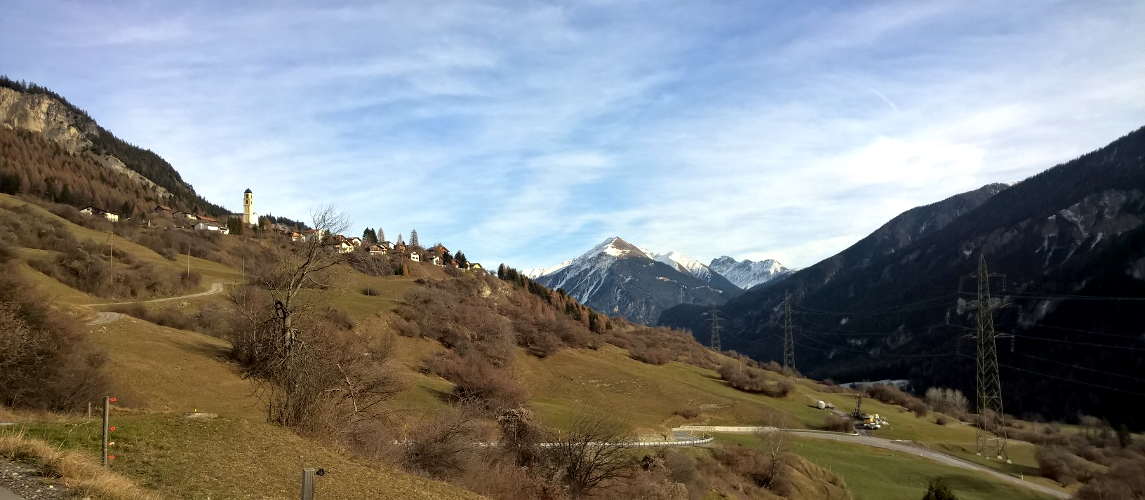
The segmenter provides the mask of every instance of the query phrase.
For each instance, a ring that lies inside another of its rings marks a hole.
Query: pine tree
[[[382,242],[386,241],[385,237],[384,230],[379,226],[377,230],[377,241]]]
[[[403,237],[402,234],[399,233],[395,245],[404,245]]]
[[[410,233],[410,246],[415,247],[420,247],[418,236],[416,229],[412,229]]]
[[[363,232],[362,236],[363,244],[368,246],[369,245],[373,245],[378,243],[378,239],[377,235],[373,229],[367,227]]]
[[[927,491],[922,500],[957,500],[957,498],[950,489],[943,478],[937,478],[930,483]]]
[[[459,267],[464,268],[462,269],[468,268],[468,262],[465,256],[462,251],[458,250],[454,256],[454,257],[458,262]]]

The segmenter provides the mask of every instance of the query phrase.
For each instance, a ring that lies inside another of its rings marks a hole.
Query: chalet
[[[216,226],[219,222],[218,219],[203,215],[197,215],[199,216],[195,216],[200,220],[211,224],[216,224]]]
[[[306,236],[302,233],[297,231],[294,231],[290,233],[291,242],[295,242],[304,241]]]
[[[351,237],[350,239],[349,237],[349,242],[355,247],[361,247],[362,245],[362,239],[359,237]]]
[[[472,270],[483,270],[483,268],[480,263],[475,263],[475,262],[469,264],[469,269]]]
[[[371,255],[383,255],[386,253],[386,249],[380,245],[371,245],[365,250]]]
[[[80,210],[80,213],[89,216],[98,216],[112,222],[119,222],[119,215],[92,206],[88,206]]]
[[[443,260],[441,256],[439,255],[433,255],[431,258],[431,263],[436,266],[441,267],[443,266]]]
[[[443,245],[439,243],[428,250],[431,255],[441,256],[449,252],[447,248]]]
[[[172,212],[173,218],[177,219],[193,220],[191,221],[198,220],[198,216],[187,212],[180,211]]]
[[[210,224],[206,222],[200,222],[193,227],[197,230],[204,231],[210,231],[219,232],[222,234],[229,234],[229,229],[225,227],[214,224]]]
[[[414,251],[409,253],[409,257],[411,261],[416,262],[420,262],[420,255],[418,252]]]
[[[157,205],[154,210],[154,212],[159,213],[164,213],[170,215],[172,211],[172,210],[169,206],[161,205]]]

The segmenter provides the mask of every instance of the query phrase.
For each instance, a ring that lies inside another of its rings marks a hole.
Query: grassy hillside
[[[294,494],[301,466],[325,467],[331,474],[319,480],[319,491],[331,498],[469,498],[469,494],[440,483],[410,476],[387,466],[352,457],[344,451],[266,423],[256,384],[239,377],[239,367],[227,358],[229,343],[215,336],[162,326],[131,317],[89,328],[92,340],[107,353],[109,371],[122,392],[117,395],[125,406],[115,411],[117,452],[114,468],[152,489],[176,498],[278,498]],[[567,430],[575,417],[588,411],[613,415],[645,435],[663,434],[681,424],[772,425],[813,429],[822,427],[828,413],[813,407],[817,400],[829,401],[847,412],[854,404],[852,395],[828,392],[818,383],[800,379],[791,393],[781,399],[746,393],[730,387],[716,371],[676,361],[658,365],[639,362],[628,351],[607,343],[594,348],[562,348],[542,359],[514,346],[510,373],[524,387],[528,404],[541,424]],[[302,291],[309,299],[326,301],[345,313],[365,334],[388,336],[392,344],[391,362],[402,390],[386,403],[389,417],[408,426],[424,422],[447,408],[455,385],[426,369],[427,361],[447,348],[435,339],[394,335],[400,318],[392,311],[406,304],[407,293],[421,286],[417,279],[446,279],[444,272],[431,266],[413,265],[409,277],[372,277],[344,268],[327,277],[334,286]],[[905,498],[929,477],[953,477],[956,490],[980,488],[982,493],[1010,493],[978,477],[915,458],[844,444],[803,442],[792,451],[843,476],[863,498]],[[938,426],[933,417],[917,418],[903,408],[864,398],[864,410],[889,417],[892,425],[876,433],[882,437],[919,441],[934,449],[965,455],[974,442],[974,428],[961,424]],[[31,435],[46,438],[57,445],[97,453],[98,422],[18,413],[7,417],[22,422]],[[70,288],[23,264],[19,269],[55,298],[56,305],[85,320],[107,307],[104,300]],[[78,238],[110,238],[118,247],[160,268],[177,272],[187,262],[184,254],[174,261],[128,239],[79,226],[33,205],[36,215],[56,221]],[[196,298],[143,303],[148,315],[170,310],[189,316],[202,312],[215,313],[229,307],[225,292]],[[204,276],[202,291],[211,283],[234,283],[242,279],[243,270],[208,260],[191,258],[192,270]],[[1014,444],[1011,465],[983,462],[1011,474],[1034,474],[1037,466],[1030,446]],[[905,471],[910,481],[873,481],[864,480],[877,457],[881,467]],[[25,201],[0,195],[0,211],[26,205]],[[19,259],[35,258],[51,251],[18,248]],[[221,244],[241,246],[241,236]]]
[[[915,500],[923,497],[931,480],[940,477],[946,480],[960,500],[991,500],[1001,498],[1020,500],[1042,500],[1051,498],[1028,489],[1008,484],[982,474],[944,466],[935,462],[893,451],[868,447],[849,443],[841,443],[805,438],[793,438],[790,447],[792,451],[842,477],[858,499]],[[760,447],[759,439],[752,437],[721,434],[721,438],[751,447]]]

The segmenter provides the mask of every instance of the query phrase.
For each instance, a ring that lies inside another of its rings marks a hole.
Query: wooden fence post
[[[316,469],[312,468],[304,468],[302,472],[302,481],[301,500],[314,500],[314,486]]]
[[[110,397],[105,395],[103,402],[102,434],[102,464],[104,468],[108,467],[108,454],[109,432],[109,419]]]

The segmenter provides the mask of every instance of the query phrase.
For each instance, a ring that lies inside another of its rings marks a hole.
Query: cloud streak
[[[289,1],[255,8],[210,1],[186,5],[123,4],[109,8],[66,2],[14,0],[0,23],[0,72],[56,89],[123,138],[161,153],[210,200],[235,207],[243,188],[255,190],[258,210],[303,219],[311,207],[332,203],[349,212],[358,228],[382,226],[392,237],[416,228],[424,241],[442,241],[479,261],[534,267],[560,262],[615,233],[649,248],[678,250],[703,260],[725,254],[804,267],[841,250],[903,210],[993,182],[1020,179],[1102,145],[1145,122],[1145,59],[1145,7],[1138,2],[1059,2],[1050,4],[937,2],[826,3],[808,7],[777,2],[660,2],[530,5],[490,2],[339,4],[323,8]]]

